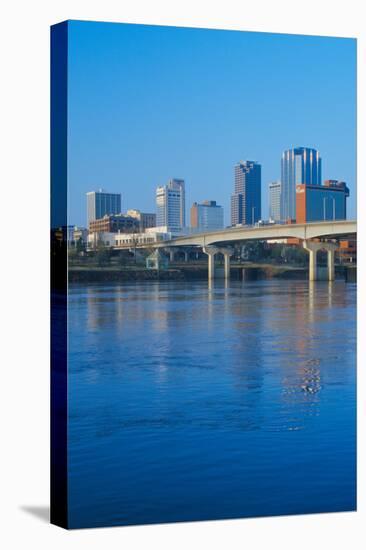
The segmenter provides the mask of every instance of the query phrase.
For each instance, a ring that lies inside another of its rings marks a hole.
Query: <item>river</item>
[[[215,282],[211,289],[205,281],[90,285],[70,284],[69,291],[69,513],[71,527],[84,527],[214,519],[354,510],[356,495],[356,285],[341,281],[309,283],[305,281],[268,280],[248,282]]]

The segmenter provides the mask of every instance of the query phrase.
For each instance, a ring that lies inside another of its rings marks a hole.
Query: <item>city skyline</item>
[[[292,216],[286,216],[282,213],[291,211],[291,197],[295,199],[295,187],[300,181],[308,185],[316,185],[321,186],[328,181],[338,181],[340,180],[322,179],[322,159],[319,153],[316,149],[302,146],[299,146],[283,151],[281,158],[281,178],[277,181],[272,181],[267,184],[263,194],[263,180],[261,182],[258,200],[260,215],[256,215],[254,221],[271,219],[277,221],[288,219],[295,219],[295,200],[294,202]],[[238,168],[248,165],[258,166],[259,170],[259,182],[261,178],[262,167],[257,161],[241,160],[234,165],[234,193],[231,193],[231,203],[227,223],[225,221],[224,226],[230,227],[233,223],[233,199],[237,193],[235,191],[238,185]],[[187,215],[186,208],[187,207],[185,197],[186,195],[185,178],[170,178],[167,184],[159,185],[155,187],[155,203],[151,210],[155,210],[157,216],[159,217],[159,207],[157,203],[157,192],[167,188],[175,182],[183,185],[183,202],[182,204],[183,212],[181,221],[186,219]],[[279,217],[271,215],[273,194],[273,186],[280,186],[279,202],[279,211],[283,214]],[[87,191],[87,228],[89,225],[88,219],[89,201],[89,195],[119,195],[120,205],[122,202],[122,192],[117,192],[111,193],[107,190],[100,188],[100,190]],[[293,190],[291,195],[284,193],[284,189],[289,187],[289,178],[288,174],[289,170],[286,165],[292,166],[293,170],[293,175],[291,179],[291,183]],[[306,155],[309,153],[314,156],[314,167],[312,162],[306,162]],[[263,214],[263,204],[267,204],[268,216]],[[138,205],[132,208],[130,206],[127,210],[139,209]],[[213,199],[206,199],[201,202],[213,201]],[[191,205],[197,204],[198,201],[194,200]],[[188,227],[187,222],[180,227]],[[308,173],[310,166],[313,173]],[[347,219],[348,217],[349,207],[347,207]],[[300,159],[300,163],[295,161],[295,159]],[[118,213],[116,211],[107,213]],[[167,225],[165,223],[156,225]],[[243,220],[245,218],[243,210]],[[123,211],[121,206],[120,213]],[[302,177],[298,177],[300,173]],[[291,161],[290,156],[293,157]]]
[[[297,207],[295,199],[299,182],[303,185],[319,187],[348,184],[334,179],[322,180],[322,160],[317,150],[301,146],[293,149],[284,151],[281,158],[281,180],[270,182],[266,190],[268,213],[263,215],[263,195],[261,181],[261,165],[255,161],[246,160],[237,162],[234,167],[234,191],[231,195],[231,210],[229,223],[223,223],[224,228],[239,224],[246,225],[261,221],[268,221],[283,222],[290,219],[295,220]],[[192,220],[192,216],[187,217],[185,196],[186,192],[185,180],[181,178],[171,178],[166,185],[158,185],[155,189],[155,216],[157,220],[156,225],[169,227],[174,230],[179,230],[190,227],[191,223],[185,223],[186,218]],[[123,198],[121,193],[112,194],[100,188],[99,191],[90,191],[86,192],[87,200],[87,218],[89,218],[91,196],[106,196],[109,200],[118,198],[120,206]],[[218,202],[212,198],[203,200],[200,206]],[[122,214],[122,209],[108,212],[104,207],[103,214]],[[344,203],[345,219],[350,218],[347,215],[348,209]],[[196,206],[200,203],[193,201],[190,212]],[[128,209],[126,213],[140,210],[137,205],[136,209]],[[349,189],[347,185],[347,199],[349,196]],[[241,196],[243,204],[238,202]],[[287,215],[291,209],[292,215]]]
[[[226,226],[230,220],[230,195],[232,191],[233,166],[242,158],[252,158],[262,165],[262,213],[268,212],[268,185],[281,177],[281,156],[283,151],[303,145],[319,150],[323,161],[323,178],[346,181],[350,189],[348,217],[355,217],[356,190],[355,169],[355,41],[351,39],[245,32],[91,23],[73,21],[70,25],[69,102],[70,135],[69,176],[70,223],[85,225],[85,209],[82,196],[88,191],[102,187],[122,194],[124,209],[139,208],[143,211],[153,211],[155,187],[174,177],[184,177],[187,187],[186,204],[213,199],[224,207]],[[244,59],[246,71],[237,71]],[[97,50],[92,45],[101,42]],[[176,74],[176,82],[170,78]]]

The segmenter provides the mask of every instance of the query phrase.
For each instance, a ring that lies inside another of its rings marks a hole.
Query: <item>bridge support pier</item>
[[[224,255],[224,266],[225,278],[226,280],[230,279],[230,254],[226,253]]]
[[[329,243],[329,245],[333,245],[328,247],[330,248],[326,248],[327,252],[328,277],[329,282],[330,281],[334,281],[335,277],[335,251],[337,247],[337,245],[333,243]]]
[[[223,254],[224,258],[224,272],[225,280],[229,280],[230,278],[230,258],[233,254],[233,250],[230,248],[219,248],[219,252]]]
[[[232,248],[220,248],[213,246],[207,246],[202,249],[205,254],[208,255],[208,279],[211,280],[215,278],[215,254],[219,253],[223,254],[224,258],[224,274],[225,280],[230,280],[230,258],[233,253]]]
[[[174,262],[175,258],[175,252],[176,252],[173,248],[169,248],[171,249],[168,249],[169,256],[169,260],[170,262]]]
[[[335,266],[334,268],[335,251],[339,246],[335,243],[324,243],[316,242],[309,240],[303,240],[303,246],[309,253],[309,281],[314,281],[318,279],[317,268],[317,253],[319,250],[323,250],[327,251],[327,257],[328,279],[329,281],[333,281],[335,277]]]
[[[209,246],[207,247],[203,247],[203,251],[208,257],[208,277],[209,281],[213,280],[215,277],[215,256],[218,251],[217,247]]]

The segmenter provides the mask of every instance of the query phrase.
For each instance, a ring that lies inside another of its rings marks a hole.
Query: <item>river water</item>
[[[152,282],[139,284],[69,285],[69,514],[71,527],[83,527],[198,520],[351,510],[355,509],[356,445],[355,423],[356,341],[356,286],[342,281],[309,283],[304,281],[269,280],[248,282],[216,282],[210,289],[206,282]]]

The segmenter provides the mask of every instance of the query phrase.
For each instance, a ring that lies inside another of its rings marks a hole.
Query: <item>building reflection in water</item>
[[[217,280],[209,282],[158,283],[96,286],[92,285],[69,295],[72,302],[72,323],[86,326],[81,344],[91,352],[85,367],[96,376],[112,370],[120,373],[122,384],[125,362],[154,379],[160,398],[164,400],[178,380],[182,388],[188,388],[199,402],[201,385],[210,384],[217,388],[217,406],[225,404],[226,390],[235,391],[235,399],[226,412],[226,418],[241,429],[294,430],[304,428],[308,418],[318,416],[324,382],[324,365],[329,363],[329,338],[335,338],[327,333],[327,325],[334,317],[334,307],[346,305],[343,291],[335,293],[341,283],[287,281],[229,282]]]

